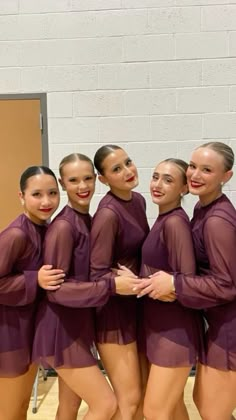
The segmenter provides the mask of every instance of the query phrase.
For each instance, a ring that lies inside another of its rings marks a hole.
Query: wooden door
[[[42,145],[40,123],[40,99],[0,99],[0,145],[1,143],[0,155],[0,231],[23,210],[18,197],[19,187],[19,181],[21,173],[29,166],[42,164]]]

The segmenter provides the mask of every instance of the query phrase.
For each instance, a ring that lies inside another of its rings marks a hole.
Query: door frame
[[[47,94],[45,93],[31,93],[23,94],[25,93],[21,93],[19,94],[0,94],[0,100],[19,100],[26,99],[24,100],[31,99],[39,99],[40,101],[40,112],[42,117],[41,122],[39,120],[39,124],[41,124],[41,130],[42,152],[42,164],[45,166],[49,166],[49,156],[48,137],[48,133],[47,110]]]

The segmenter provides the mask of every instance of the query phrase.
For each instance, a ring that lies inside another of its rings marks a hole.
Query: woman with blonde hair
[[[192,308],[202,309],[208,326],[205,337],[206,341],[205,351],[201,356],[196,379],[194,398],[203,420],[230,420],[232,412],[236,406],[236,310],[236,260],[235,256],[236,242],[236,212],[234,206],[222,191],[222,186],[231,179],[233,173],[234,155],[232,148],[226,144],[219,142],[209,142],[199,147],[193,151],[187,172],[187,176],[190,193],[199,197],[199,202],[196,204],[191,224],[197,263],[198,275],[186,274],[180,271],[175,272],[174,275],[161,271],[151,279],[143,280],[140,285],[140,295],[150,293],[156,298],[174,291],[178,300],[181,304]]]
[[[48,291],[38,310],[34,343],[33,360],[43,363],[43,365],[52,367],[57,371],[59,379],[59,403],[56,420],[76,420],[81,398],[87,403],[89,408],[84,418],[94,420],[109,420],[113,415],[116,409],[116,399],[109,385],[98,366],[92,350],[95,339],[94,320],[94,307],[104,305],[112,294],[118,293],[126,293],[126,277],[119,277],[115,283],[114,279],[91,282],[89,276],[90,239],[91,219],[89,212],[90,203],[94,193],[96,177],[92,161],[85,155],[78,153],[73,153],[63,158],[59,166],[60,176],[60,182],[68,197],[68,203],[55,218],[48,229],[44,245],[44,263],[61,268],[65,274],[64,282],[57,291]]]

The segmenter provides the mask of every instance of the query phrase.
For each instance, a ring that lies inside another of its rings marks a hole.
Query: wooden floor
[[[44,383],[43,379],[39,379],[38,394],[38,410],[36,414],[32,414],[32,401],[28,414],[28,420],[55,420],[55,415],[57,404],[57,378],[53,377],[49,377]],[[185,392],[185,396],[186,404],[189,414],[191,420],[199,420],[201,419],[192,400],[192,391],[194,378],[190,377],[187,384]],[[81,420],[86,412],[87,408],[85,403],[82,403],[77,420]]]
[[[58,383],[56,377],[50,377],[45,381],[41,378],[39,381],[38,392],[38,396],[37,413],[33,414],[32,411],[32,400],[29,409],[27,420],[55,420],[55,416],[57,405],[57,397]],[[185,401],[189,414],[190,420],[202,420],[193,402],[192,397],[192,393],[194,381],[194,377],[189,377],[185,390]],[[78,420],[82,420],[87,410],[86,404],[83,402],[79,411]],[[233,413],[236,419],[236,409]]]

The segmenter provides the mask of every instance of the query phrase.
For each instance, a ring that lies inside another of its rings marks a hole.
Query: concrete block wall
[[[177,156],[188,160],[193,149],[204,141],[217,140],[227,142],[236,151],[236,0],[0,0],[0,93],[47,92],[49,133],[50,165],[55,171],[62,156],[75,151],[80,151],[93,157],[97,148],[106,143],[116,143],[125,147],[137,164],[140,174],[139,190],[147,197],[148,213],[151,224],[156,216],[156,209],[149,199],[149,182],[153,167],[161,159]],[[236,175],[224,189],[236,205]],[[96,195],[92,207],[93,212],[105,189],[98,182]],[[193,197],[188,196],[183,202],[190,215],[195,201]]]

